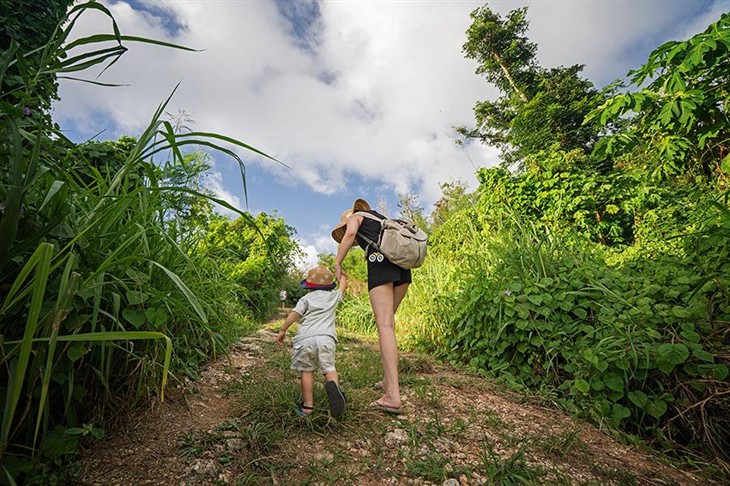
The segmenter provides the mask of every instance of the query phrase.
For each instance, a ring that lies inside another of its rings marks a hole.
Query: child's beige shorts
[[[297,371],[312,372],[318,368],[321,374],[325,374],[336,370],[335,365],[335,350],[336,344],[334,339],[330,336],[313,336],[297,342],[293,345],[291,367],[292,370]]]

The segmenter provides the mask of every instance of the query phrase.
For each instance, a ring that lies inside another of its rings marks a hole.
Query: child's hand
[[[276,341],[278,345],[283,345],[285,340],[286,335],[286,331],[282,330],[280,330],[277,337]]]

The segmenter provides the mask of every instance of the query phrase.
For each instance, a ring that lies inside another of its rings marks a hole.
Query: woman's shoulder
[[[374,221],[370,218],[368,218],[362,214],[357,213],[367,213],[372,215],[379,219],[386,219],[383,215],[374,210],[363,210],[354,213],[347,219],[354,219],[360,223],[364,221]]]
[[[387,219],[387,217],[378,212],[378,211],[370,209],[371,210],[364,210],[360,212],[368,213],[380,219]]]

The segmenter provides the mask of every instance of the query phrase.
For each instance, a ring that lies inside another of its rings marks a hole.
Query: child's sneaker
[[[330,410],[333,417],[337,417],[342,414],[346,407],[346,398],[338,386],[334,381],[327,381],[325,384],[325,388],[328,397]]]

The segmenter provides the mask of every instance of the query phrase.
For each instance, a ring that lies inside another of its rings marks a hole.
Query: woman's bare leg
[[[387,283],[374,288],[369,293],[379,335],[380,352],[384,373],[384,385],[386,389],[385,394],[380,400],[380,404],[396,408],[401,407],[398,376],[398,352],[395,334],[394,306],[395,300],[393,283]]]
[[[393,287],[393,297],[394,315],[397,310],[407,291],[409,285],[408,283]],[[383,391],[387,390],[385,380],[375,383],[375,388]],[[394,325],[395,327],[395,320]]]
[[[410,284],[406,283],[398,286],[394,286],[393,290],[394,308],[394,314],[395,314],[407,291]]]

